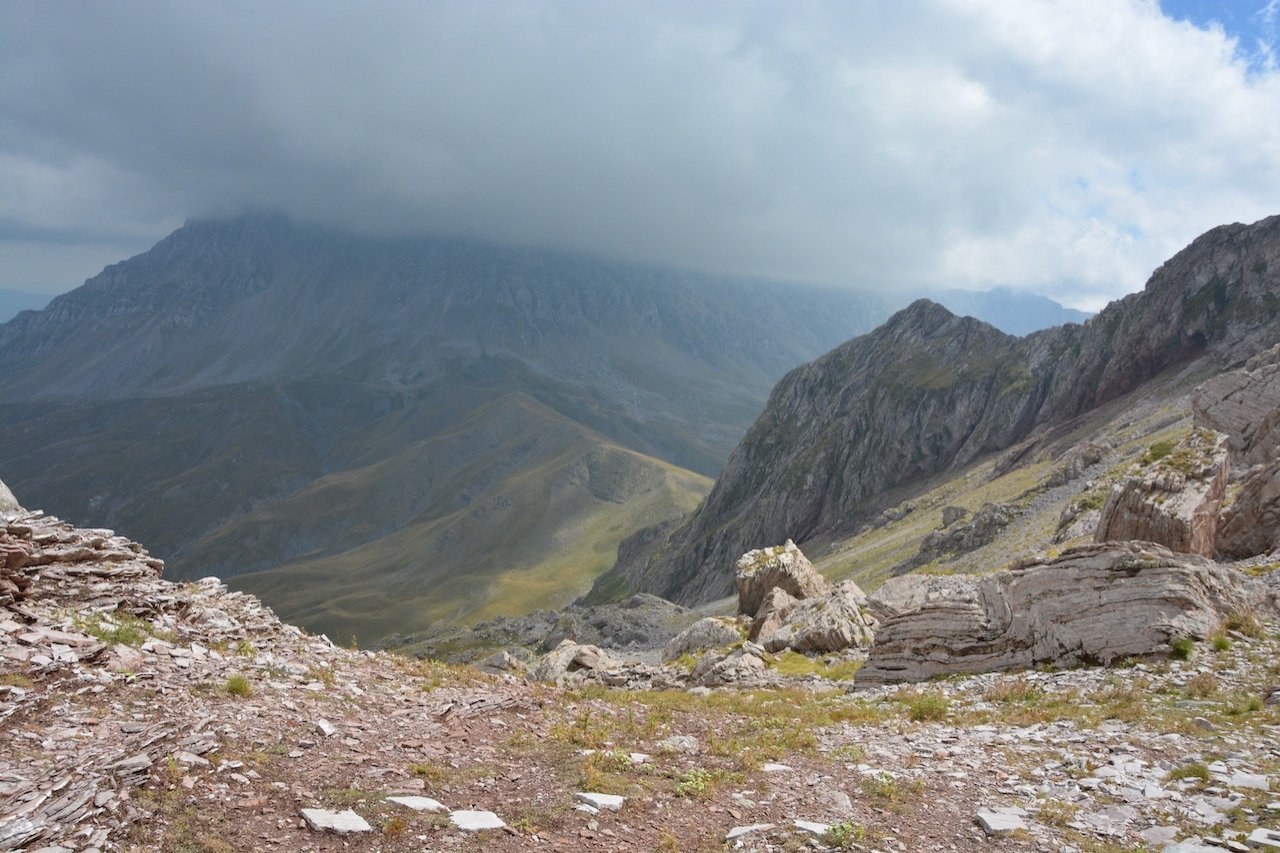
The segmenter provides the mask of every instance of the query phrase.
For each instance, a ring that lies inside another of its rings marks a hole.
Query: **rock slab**
[[[1033,561],[986,576],[909,575],[889,580],[869,599],[868,608],[881,621],[867,661],[854,680],[861,685],[925,680],[934,676],[1029,668],[1041,663],[1070,666],[1166,652],[1172,640],[1184,637],[1203,638],[1214,633],[1228,614],[1265,605],[1261,587],[1236,571],[1195,555],[1178,554],[1149,543],[1125,542],[1081,545],[1050,561]]]
[[[313,831],[331,832],[340,835],[363,833],[372,831],[372,827],[359,815],[352,810],[337,811],[322,809],[302,809],[301,813],[304,820]]]
[[[797,600],[823,595],[831,585],[813,566],[792,540],[788,539],[783,545],[749,551],[737,561],[735,580],[739,598],[738,613],[754,618],[768,593],[775,588],[780,588]]]

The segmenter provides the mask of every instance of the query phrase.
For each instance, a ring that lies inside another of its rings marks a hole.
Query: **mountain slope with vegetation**
[[[1067,325],[1016,339],[924,300],[911,305],[883,326],[790,373],[774,388],[766,409],[731,456],[708,497],[694,514],[663,537],[649,537],[648,548],[624,549],[624,558],[596,585],[591,601],[640,590],[688,603],[718,599],[731,591],[733,561],[748,549],[789,539],[830,541],[851,535],[894,500],[895,490],[917,488],[933,476],[958,469],[1028,438],[1035,431],[1062,425],[1132,391],[1161,374],[1199,361],[1223,367],[1239,362],[1280,338],[1280,216],[1249,225],[1224,226],[1206,233],[1156,271],[1143,291],[1113,303],[1084,325]]]

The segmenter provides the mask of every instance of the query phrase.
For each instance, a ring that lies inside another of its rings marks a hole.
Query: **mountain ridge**
[[[599,581],[588,601],[630,591],[652,592],[682,603],[708,601],[730,593],[733,561],[743,552],[772,542],[851,532],[881,508],[873,498],[914,480],[968,463],[979,455],[1006,449],[1036,429],[1060,424],[1116,398],[1167,369],[1204,357],[1226,366],[1240,362],[1280,336],[1280,219],[1277,215],[1250,225],[1225,225],[1205,233],[1155,271],[1142,292],[1119,299],[1083,325],[1060,326],[1016,339],[984,324],[960,320],[935,303],[919,300],[878,328],[787,374],[772,391],[767,407],[735,451],[701,507],[658,544],[628,557]]]

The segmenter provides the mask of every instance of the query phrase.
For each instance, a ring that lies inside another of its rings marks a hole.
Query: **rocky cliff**
[[[1024,440],[1034,430],[1063,423],[1131,391],[1165,371],[1203,358],[1222,366],[1242,362],[1280,337],[1280,216],[1252,224],[1223,226],[1206,233],[1155,271],[1143,290],[1113,303],[1086,324],[1059,327],[1018,339],[924,301],[916,302],[877,329],[788,374],[772,391],[767,407],[734,452],[704,503],[644,560],[632,558],[600,582],[598,589],[651,591],[686,604],[725,596],[731,591],[733,560],[760,542],[803,541],[850,533],[882,506],[886,493]]]

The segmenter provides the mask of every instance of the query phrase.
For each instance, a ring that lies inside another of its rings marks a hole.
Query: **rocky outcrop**
[[[15,513],[19,512],[23,509],[18,503],[16,498],[3,481],[0,481],[0,513]]]
[[[787,540],[783,545],[749,551],[737,560],[735,578],[738,594],[738,614],[755,617],[770,590],[781,589],[795,599],[804,599],[825,594],[830,587],[829,582],[816,570],[794,542]]]
[[[1230,447],[1238,463],[1249,465],[1268,463],[1275,458],[1276,447],[1280,447],[1280,345],[1250,359],[1243,369],[1221,374],[1207,381],[1197,388],[1191,399],[1196,424],[1228,434]]]
[[[670,640],[663,649],[662,657],[663,661],[674,661],[683,655],[731,645],[743,639],[742,631],[734,620],[718,617],[707,617],[696,622]]]
[[[909,562],[912,568],[947,555],[968,553],[989,543],[1018,516],[1018,510],[1010,505],[989,503],[983,505],[966,524],[947,523],[948,515],[957,521],[956,514],[943,511],[944,529],[932,531],[922,540],[918,555]]]
[[[1272,552],[1280,546],[1280,459],[1265,466],[1259,466],[1248,475],[1232,503],[1221,514],[1216,543],[1217,555],[1227,559],[1243,559]]]
[[[1154,542],[1176,551],[1208,556],[1213,554],[1218,524],[1218,515],[1231,471],[1226,435],[1198,428],[1186,439],[1175,446],[1164,444],[1153,445],[1139,461],[1138,472],[1113,487],[1102,510],[1095,538],[1096,542],[1135,540]]]
[[[566,639],[535,664],[530,671],[530,676],[536,680],[559,683],[566,674],[582,670],[606,670],[619,668],[620,663],[598,647],[591,645],[582,645]]]
[[[767,407],[729,459],[709,496],[649,561],[638,580],[642,588],[686,604],[714,599],[732,591],[731,559],[759,541],[805,540],[850,534],[875,517],[893,490],[1017,444],[1038,428],[1059,425],[1131,391],[1165,371],[1204,358],[1216,365],[1242,361],[1280,339],[1280,316],[1275,297],[1280,269],[1280,216],[1252,224],[1224,226],[1206,233],[1155,271],[1143,291],[1113,303],[1089,321],[1013,339],[980,322],[954,316],[936,304],[921,300],[895,315],[881,327],[788,374],[772,391]]]
[[[773,626],[772,619],[767,620],[754,638],[767,652],[778,652],[787,649],[802,653],[824,653],[871,646],[877,622],[862,610],[867,600],[861,589],[852,581],[844,581],[820,597],[794,601],[777,611],[777,624]]]
[[[1183,637],[1204,638],[1216,631],[1227,615],[1265,605],[1261,587],[1236,571],[1195,555],[1179,554],[1149,543],[1120,542],[1077,546],[1055,560],[1033,562],[986,576],[910,575],[889,580],[869,599],[868,608],[881,621],[869,657],[856,679],[860,685],[923,680],[942,675],[1026,668],[1041,664],[1071,666],[1167,652],[1170,642]]]

